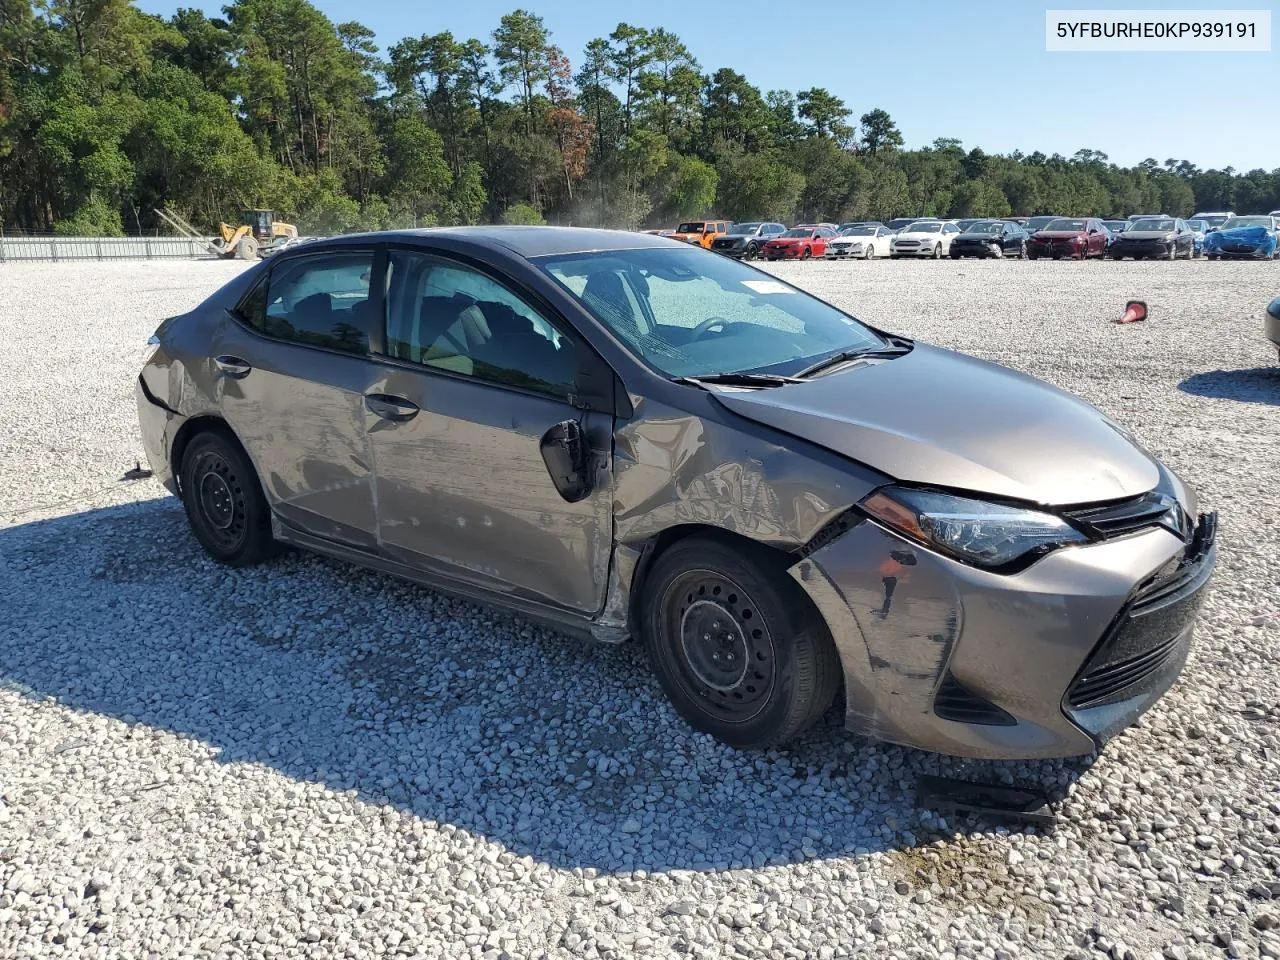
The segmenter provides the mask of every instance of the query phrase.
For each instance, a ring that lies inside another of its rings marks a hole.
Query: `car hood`
[[[895,235],[895,239],[902,240],[902,239],[919,240],[929,239],[933,240],[940,239],[943,234],[932,232],[903,232]]]
[[[953,237],[953,242],[958,241],[978,242],[989,243],[997,241],[1002,238],[998,235],[994,235],[985,233],[973,233],[963,232]]]
[[[895,358],[861,364],[802,383],[751,391],[715,390],[715,398],[734,413],[844,455],[900,480],[1052,505],[1081,504],[1138,495],[1153,489],[1160,480],[1156,462],[1094,407],[1043,382],[998,365],[919,343],[910,353]]]
[[[1144,230],[1140,231],[1134,230],[1128,230],[1118,235],[1120,239],[1141,241],[1160,240],[1172,239],[1174,231],[1164,230]]]
[[[1214,231],[1213,235],[1225,240],[1238,241],[1261,241],[1272,232],[1268,228],[1261,226],[1250,226]]]
[[[768,242],[770,243],[779,244],[785,244],[787,245],[801,243],[808,241],[815,238],[809,237],[795,237],[793,238],[774,238]]]
[[[1034,233],[1037,238],[1050,240],[1055,239],[1066,239],[1077,238],[1085,236],[1084,231],[1066,230],[1054,230],[1052,231],[1043,229]]]

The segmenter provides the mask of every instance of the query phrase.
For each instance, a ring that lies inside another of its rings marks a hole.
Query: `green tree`
[[[882,109],[876,108],[860,116],[859,123],[862,131],[861,146],[864,151],[874,156],[883,150],[891,150],[901,148],[904,142],[901,134],[888,113]]]

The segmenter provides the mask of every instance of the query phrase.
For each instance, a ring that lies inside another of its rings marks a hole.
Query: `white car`
[[[881,225],[863,225],[847,227],[836,237],[828,241],[826,246],[825,259],[843,259],[847,258],[870,259],[889,255],[891,239],[894,235],[893,230]]]
[[[937,220],[921,220],[911,224],[891,238],[890,249],[890,258],[897,259],[903,257],[925,257],[940,259],[949,255],[952,240],[961,232],[959,227],[954,223]]]

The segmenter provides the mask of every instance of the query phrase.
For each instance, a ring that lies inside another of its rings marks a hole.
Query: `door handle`
[[[240,358],[230,355],[220,355],[215,358],[214,362],[220,372],[227,376],[238,379],[244,377],[252,371],[252,366]]]
[[[377,416],[388,421],[401,422],[410,420],[418,414],[419,408],[416,404],[402,397],[382,394],[365,394],[365,406]]]

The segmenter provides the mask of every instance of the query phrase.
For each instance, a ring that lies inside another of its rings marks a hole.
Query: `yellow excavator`
[[[240,225],[234,227],[224,222],[219,224],[219,235],[207,241],[209,251],[219,257],[251,260],[269,255],[298,237],[298,231],[295,225],[276,220],[274,211],[265,209],[243,211]],[[193,239],[205,240],[187,221],[173,211],[156,209],[156,213],[180,233]]]

